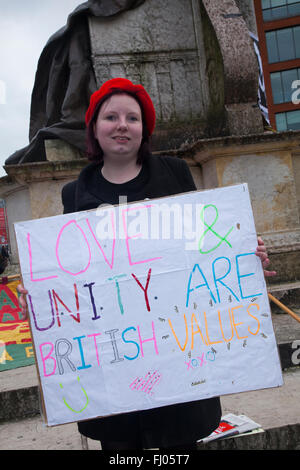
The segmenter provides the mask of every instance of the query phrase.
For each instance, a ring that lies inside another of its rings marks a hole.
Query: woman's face
[[[126,94],[116,94],[107,99],[102,105],[98,114],[94,127],[95,136],[99,143],[104,155],[104,160],[108,158],[136,159],[142,140],[143,127],[141,110],[137,101],[132,97]]]

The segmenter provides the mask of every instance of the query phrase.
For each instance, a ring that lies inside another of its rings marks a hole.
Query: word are
[[[231,260],[227,257],[219,257],[213,260],[211,264],[211,270],[214,286],[214,290],[208,282],[207,272],[205,276],[203,269],[199,263],[195,264],[189,277],[187,289],[186,302],[186,307],[188,307],[191,293],[201,288],[205,288],[214,303],[221,303],[220,289],[222,289],[224,293],[224,288],[239,302],[243,299],[256,297],[262,295],[262,293],[244,292],[242,281],[244,278],[248,278],[256,274],[253,272],[241,273],[240,263],[245,257],[256,256],[255,253],[243,253],[235,256],[235,263],[233,271]],[[232,287],[232,283],[237,284],[239,288],[239,293],[233,291]],[[231,273],[234,276],[233,279],[228,277]],[[224,278],[231,279],[225,283]]]
[[[72,338],[74,344],[69,340],[65,338],[60,338],[56,340],[54,344],[51,342],[45,342],[39,345],[39,356],[42,362],[44,377],[48,377],[56,373],[57,368],[60,375],[64,375],[66,364],[74,373],[78,370],[89,369],[93,364],[86,363],[85,350],[90,351],[90,341],[94,342],[95,360],[100,367],[100,361],[99,346],[96,339],[102,334],[100,332],[88,335],[84,335]],[[111,364],[120,362],[126,359],[131,361],[137,358],[140,353],[143,358],[145,356],[144,349],[144,343],[152,342],[154,347],[155,353],[159,354],[155,333],[154,322],[151,323],[153,337],[147,338],[142,338],[140,327],[138,324],[137,328],[131,326],[122,331],[121,338],[126,345],[133,344],[135,351],[135,355],[121,354],[120,352],[116,335],[120,329],[112,329],[104,332],[109,336],[109,341],[104,343],[110,345],[113,356],[110,362]],[[127,334],[132,331],[137,331],[138,335],[138,340],[128,339]],[[73,348],[75,343],[76,349]],[[78,363],[78,355],[79,357],[79,366]]]

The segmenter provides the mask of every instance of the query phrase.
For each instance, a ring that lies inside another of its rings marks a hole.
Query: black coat
[[[157,408],[153,409],[79,422],[78,424],[79,430],[82,434],[93,439],[116,442],[116,449],[118,442],[127,441],[129,435],[138,441],[142,440],[143,448],[156,447],[168,447],[195,442],[199,439],[206,436],[219,426],[221,415],[220,399],[216,397],[207,399]],[[191,191],[196,189],[191,173],[186,162],[178,158],[173,157],[151,156],[143,165],[143,174],[123,185],[115,185],[105,182],[101,176],[99,164],[93,163],[84,168],[76,181],[67,184],[62,191],[62,197],[64,208],[64,213],[68,213],[96,208],[103,203],[117,204],[119,194],[128,196],[128,202],[171,195]],[[100,183],[102,178],[102,188]]]

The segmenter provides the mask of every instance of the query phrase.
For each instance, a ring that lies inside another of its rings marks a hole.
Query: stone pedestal
[[[258,72],[257,62],[244,17],[233,0],[222,2],[218,0],[146,0],[144,4],[109,19],[89,17],[92,56],[97,85],[101,86],[108,78],[125,77],[136,83],[142,83],[152,97],[157,113],[157,126],[153,138],[154,150],[160,150],[178,148],[183,144],[193,142],[203,137],[224,134],[244,134],[263,131],[260,110],[257,108]],[[251,9],[247,9],[247,23],[251,22]]]
[[[178,133],[178,127],[185,127],[186,139],[194,132],[200,137],[204,127],[199,124],[204,121],[209,104],[209,92],[208,79],[205,72],[206,62],[199,2],[192,0],[147,0],[139,7],[107,20],[102,18],[90,18],[89,22],[93,63],[98,86],[102,85],[106,80],[116,77],[127,77],[135,83],[142,83],[149,93],[153,101],[157,115],[157,127],[154,140],[155,147],[169,149],[177,146],[180,140]],[[193,130],[183,124],[188,120],[190,125],[194,123]]]

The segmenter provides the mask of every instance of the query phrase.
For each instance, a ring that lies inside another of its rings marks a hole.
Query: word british
[[[60,338],[56,340],[54,345],[52,342],[45,342],[39,345],[39,351],[43,366],[44,377],[48,377],[56,373],[57,368],[60,375],[64,375],[66,364],[73,372],[91,368],[93,364],[87,363],[85,356],[85,350],[90,351],[90,342],[92,341],[94,345],[94,362],[101,366],[99,347],[97,343],[97,339],[102,333],[98,332],[93,334],[74,337],[70,340],[65,338]],[[125,359],[131,361],[137,358],[141,352],[141,357],[145,356],[143,343],[153,342],[155,353],[159,355],[153,320],[151,324],[153,337],[147,338],[142,338],[140,326],[135,327],[131,326],[123,330],[121,334],[122,341],[126,344],[134,344],[134,355],[127,353],[122,356],[120,353],[116,335],[120,329],[112,329],[104,332],[109,338],[109,342],[112,356],[110,362],[111,364],[124,361]],[[137,341],[128,338],[128,332],[137,332]],[[74,344],[77,346],[74,352]]]

